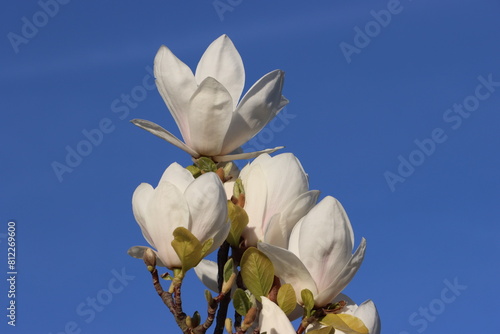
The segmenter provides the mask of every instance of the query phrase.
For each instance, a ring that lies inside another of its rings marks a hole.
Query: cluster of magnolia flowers
[[[353,333],[380,334],[380,321],[375,305],[370,300],[358,305],[342,293],[363,262],[366,246],[365,238],[354,251],[354,234],[345,210],[335,198],[327,196],[318,203],[319,191],[309,189],[308,177],[297,158],[291,153],[269,156],[280,147],[257,152],[243,153],[240,147],[259,132],[288,102],[282,95],[284,73],[279,70],[270,72],[257,81],[241,99],[245,78],[242,60],[230,39],[224,34],[210,45],[199,62],[195,74],[166,47],[161,47],[154,61],[154,70],[158,89],[179,127],[184,142],[155,123],[143,120],[132,120],[135,124],[191,154],[194,164],[185,168],[174,162],[166,169],[156,187],[143,183],[136,188],[132,200],[133,212],[145,238],[151,247],[135,246],[128,251],[131,256],[143,259],[152,275],[156,290],[173,315],[182,333],[204,333],[215,322],[215,333],[221,333],[225,328],[228,333]],[[189,317],[182,309],[182,283],[187,271],[193,268],[200,280],[216,295],[206,291],[207,313],[204,322],[198,311]],[[232,160],[256,158],[239,171]],[[234,320],[226,316],[231,300],[235,311]],[[206,260],[207,255],[218,249],[216,262]],[[163,290],[161,278],[171,281],[169,289]],[[170,272],[159,275],[156,266],[169,268]],[[295,330],[291,321],[301,318]]]

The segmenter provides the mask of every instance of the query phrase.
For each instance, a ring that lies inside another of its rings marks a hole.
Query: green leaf
[[[248,215],[244,209],[236,205],[230,201],[228,201],[228,215],[231,225],[227,240],[230,245],[234,247],[238,247],[239,245],[241,235],[244,229],[247,225],[249,221]]]
[[[201,157],[195,161],[195,163],[200,170],[204,172],[215,172],[217,169],[217,167],[213,160],[207,157]]]
[[[361,319],[349,314],[328,314],[324,317],[319,322],[325,325],[329,325],[348,334],[368,334],[369,331]]]
[[[201,171],[197,166],[193,165],[190,165],[185,168],[192,174],[194,178],[201,176]]]
[[[331,334],[335,333],[335,329],[331,326],[330,326],[319,329],[313,330],[306,332],[309,334]]]
[[[253,295],[261,302],[261,296],[267,296],[272,286],[274,278],[274,268],[272,263],[266,255],[254,247],[250,247],[245,252],[242,257],[240,264],[241,268],[241,274],[244,284]]]
[[[201,254],[201,258],[204,258],[210,250],[214,242],[214,239],[212,238],[208,239],[202,244]],[[201,262],[201,259],[200,260]]]
[[[205,290],[204,293],[205,299],[206,299],[208,304],[211,304],[213,300],[213,298],[211,292],[209,290]]]
[[[313,293],[308,289],[303,289],[301,292],[301,296],[303,304],[307,314],[307,316],[310,316],[311,315],[311,311],[314,307],[314,300]]]
[[[286,315],[290,314],[296,307],[297,302],[295,292],[291,284],[287,283],[287,284],[282,285],[278,291],[277,297],[277,301],[279,306],[283,311]]]
[[[233,187],[233,196],[236,196],[234,197],[239,198],[240,194],[244,194],[245,193],[243,185],[241,178],[238,178],[235,182],[234,186]]]
[[[180,260],[182,264],[182,272],[185,273],[190,269],[196,266],[200,262],[203,257],[202,250],[203,250],[203,246],[200,242],[190,231],[183,227],[177,227],[173,233],[174,239],[171,243]]]
[[[242,289],[238,288],[234,291],[233,298],[233,305],[236,311],[239,315],[245,316],[252,305],[250,300],[247,294]]]
[[[224,266],[223,274],[224,282],[227,282],[230,278],[234,271],[233,264],[233,260],[231,257],[226,263]]]

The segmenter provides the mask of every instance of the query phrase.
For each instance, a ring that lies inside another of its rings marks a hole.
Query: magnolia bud
[[[225,327],[226,331],[230,334],[232,334],[233,325],[232,324],[232,320],[230,318],[226,318],[225,321]]]
[[[230,292],[237,276],[235,273],[232,273],[228,280],[224,282],[222,286],[221,293],[225,295],[226,294]]]
[[[156,264],[156,256],[155,252],[151,249],[150,248],[146,248],[143,255],[143,260],[147,267],[148,271],[152,272],[155,268]]]
[[[201,317],[198,311],[195,311],[192,317],[191,316],[191,320],[192,326],[193,328],[198,326],[199,325],[201,321]]]
[[[190,328],[193,328],[192,318],[190,316],[186,316],[185,321],[186,325]]]
[[[233,192],[233,196],[236,196],[234,197],[239,198],[240,194],[244,194],[245,193],[242,181],[239,177],[235,182],[234,185]]]
[[[224,175],[226,179],[227,180],[232,178],[232,174],[235,174],[235,171],[238,172],[238,170],[236,166],[233,162],[227,162],[223,167]]]
[[[245,331],[252,325],[255,320],[257,316],[258,310],[256,307],[251,307],[245,316],[243,323],[241,327],[242,330]]]

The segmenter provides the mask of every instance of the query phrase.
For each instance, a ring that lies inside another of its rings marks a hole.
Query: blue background
[[[267,72],[279,68],[286,72],[284,95],[291,101],[280,119],[247,146],[287,146],[284,151],[296,153],[309,175],[311,187],[338,198],[349,213],[357,244],[362,236],[369,242],[364,264],[345,292],[357,302],[374,299],[383,321],[383,334],[496,332],[499,270],[499,155],[500,87],[496,87],[468,116],[445,120],[453,104],[473,103],[479,75],[500,82],[499,7],[498,1],[403,0],[399,3],[388,1],[221,1],[232,9],[218,14],[213,1],[73,1],[52,8],[52,17],[38,13],[43,10],[37,0],[4,2],[0,16],[1,51],[0,194],[0,240],[2,277],[7,277],[6,241],[7,223],[11,218],[17,222],[17,327],[6,325],[7,289],[5,278],[0,285],[1,333],[142,333],[146,330],[168,332],[175,322],[154,291],[142,262],[125,255],[129,246],[146,244],[131,212],[131,195],[140,182],[156,183],[164,169],[175,160],[184,165],[191,163],[187,154],[127,122],[133,117],[155,121],[178,135],[178,131],[149,74],[157,48],[164,44],[193,69],[207,46],[224,32],[230,36],[245,61],[247,88]],[[75,150],[85,136],[83,132],[98,128],[103,121],[107,132],[72,169],[58,178],[53,168],[54,161],[66,165],[67,148]],[[187,310],[204,312],[203,288],[190,274]],[[416,141],[428,140],[436,128],[442,129],[444,142],[429,144],[429,154],[419,153]],[[388,172],[398,174],[401,158],[419,165],[409,170],[391,187],[386,178]],[[384,27],[375,23],[372,11],[387,10],[388,5],[395,13]],[[36,19],[38,31],[24,31],[29,37],[20,44],[10,42],[15,34],[22,36],[23,25]],[[445,290],[446,281],[462,286],[455,294]],[[357,51],[346,57],[340,45],[357,46]],[[368,28],[371,36],[355,39],[356,31]],[[136,96],[128,107],[122,100],[122,94]],[[95,311],[88,303],[93,299],[99,300]],[[115,279],[117,273],[128,275],[120,281]]]

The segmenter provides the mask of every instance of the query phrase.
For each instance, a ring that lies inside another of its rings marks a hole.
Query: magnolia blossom
[[[262,154],[251,163],[243,168],[240,173],[245,191],[245,204],[244,208],[249,217],[249,222],[243,233],[247,246],[255,246],[259,240],[280,247],[286,247],[291,232],[294,226],[315,204],[320,192],[316,190],[309,191],[308,177],[297,158],[292,153],[284,153],[271,158],[268,154]],[[217,263],[205,259],[194,269],[201,281],[213,291],[212,287],[217,286]],[[231,187],[225,187],[231,199],[233,182],[225,182]]]
[[[337,302],[341,300],[346,301],[347,303],[339,314],[348,314],[352,315],[361,319],[369,331],[368,334],[380,334],[381,330],[381,323],[379,315],[376,307],[372,300],[368,300],[359,305],[355,304],[348,296],[341,294],[332,302]],[[324,327],[317,323],[315,323],[307,328],[306,332]],[[346,334],[346,333],[336,328],[335,333],[338,334]]]
[[[287,316],[280,308],[280,307],[266,297],[262,297],[262,309],[259,316],[260,333],[267,332],[267,334],[295,334],[296,332]]]
[[[359,268],[363,260],[367,243],[363,238],[356,252],[352,254],[354,243],[354,234],[348,218],[342,206],[335,198],[327,196],[304,216],[295,226],[290,236],[288,249],[281,248],[267,243],[259,243],[258,248],[266,254],[273,263],[276,275],[294,287],[298,301],[302,303],[301,294],[302,289],[308,289],[313,293],[316,307],[327,306],[349,283]]]
[[[244,208],[249,217],[249,223],[243,232],[243,236],[248,246],[255,246],[259,240],[280,247],[287,247],[288,239],[294,226],[315,204],[320,192],[316,190],[309,191],[308,177],[297,158],[292,153],[284,153],[274,157],[264,154],[255,159],[252,163],[244,167],[240,174],[245,191],[245,204]]]
[[[132,120],[134,124],[145,129],[185,151],[195,158],[202,156],[212,157],[216,162],[252,158],[263,152],[272,152],[279,148],[250,153],[228,155],[256,135],[289,101],[282,96],[284,72],[277,70],[270,72],[257,81],[240,100],[245,81],[245,73],[242,59],[228,36],[222,35],[209,46],[199,61],[195,74],[165,46],[160,47],[154,61],[154,70],[157,87],[179,128],[183,138],[183,142],[157,124],[143,120]]]
[[[173,238],[173,231],[178,227],[183,227],[187,229],[202,242],[212,238],[214,242],[209,252],[214,251],[223,243],[229,231],[230,225],[227,221],[227,204],[225,192],[221,181],[215,173],[206,173],[195,179],[192,174],[177,163],[173,163],[164,172],[156,188],[144,182],[138,186],[133,195],[132,202],[134,216],[140,227],[145,238],[151,246],[157,250],[158,264],[171,268],[178,268],[182,266],[179,258],[171,245]],[[141,258],[146,247],[136,246],[129,249],[129,254],[135,257]]]

